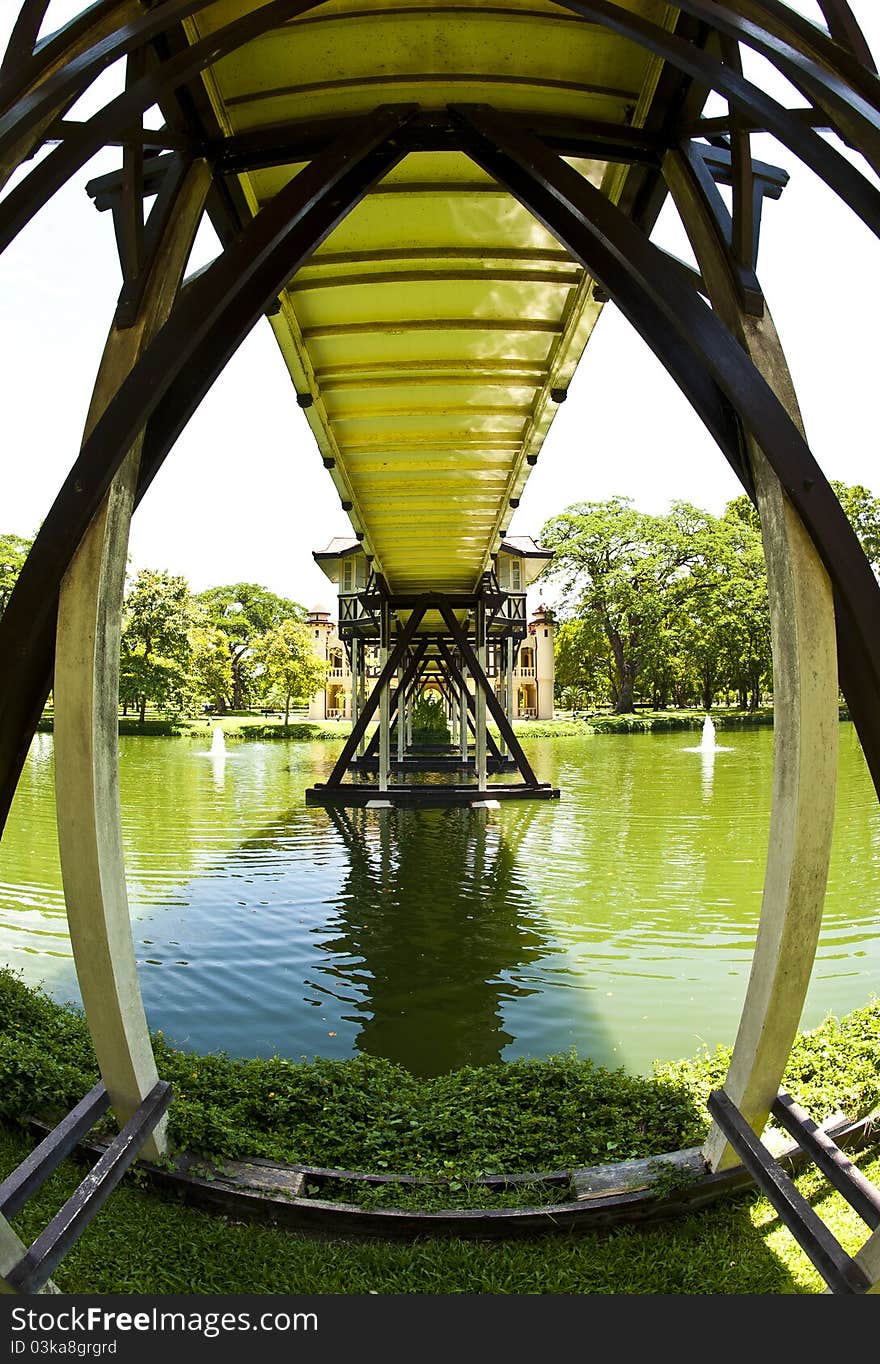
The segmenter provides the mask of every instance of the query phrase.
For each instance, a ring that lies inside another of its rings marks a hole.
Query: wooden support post
[[[460,721],[459,728],[460,755],[463,764],[467,764],[468,756],[468,733],[467,716],[468,712],[467,697],[467,672],[465,666],[462,662],[462,684],[459,690],[459,717]]]
[[[118,677],[121,617],[129,528],[137,481],[141,440],[128,453],[62,582],[58,616],[54,693],[55,786],[61,867],[74,959],[86,1016],[105,1086],[120,1126],[127,1122],[158,1081],[139,987],[131,932],[123,856],[118,779]],[[110,330],[87,421],[87,435],[170,311],[201,215],[211,176],[206,162],[195,163],[183,185],[175,214],[134,327]],[[162,1157],[166,1147],[163,1121],[143,1149],[148,1160]]]
[[[71,25],[71,36],[69,42],[61,45],[52,63],[42,68],[36,76],[18,89],[15,97],[17,101],[22,101],[45,85],[55,73],[110,35],[123,25],[140,17],[143,13],[137,0],[120,0],[119,5],[113,9],[95,7],[97,11],[93,23],[87,27]],[[39,146],[44,135],[58,117],[64,113],[71,101],[68,95],[50,106],[35,128],[26,133],[8,152],[0,157],[0,190],[23,162],[31,157]],[[15,79],[21,59],[21,53],[9,52],[10,63],[2,75]]]
[[[476,729],[475,739],[476,751],[476,778],[478,790],[482,791],[486,789],[487,779],[487,737],[486,690],[478,684],[476,694],[476,713],[475,717]],[[486,625],[485,604],[480,600],[475,610],[476,654],[480,666],[485,673],[486,659]]]
[[[365,705],[367,693],[367,643],[363,640],[360,649],[358,684],[359,692],[358,716],[359,720]],[[360,739],[357,749],[358,756],[364,756],[366,741],[366,733],[365,730]]]
[[[353,726],[357,721],[360,705],[359,670],[360,641],[358,635],[353,633],[351,641],[351,670],[352,674],[351,691],[351,717]]]
[[[724,1089],[754,1131],[760,1135],[776,1096],[801,1014],[813,966],[821,922],[833,828],[839,723],[835,622],[831,586],[822,562],[765,454],[754,439],[746,437],[767,562],[771,617],[774,705],[774,769],[770,835],[761,915],[750,977],[733,1054]],[[760,317],[745,314],[739,302],[729,260],[684,154],[668,153],[663,172],[690,238],[715,310],[742,345],[801,430],[802,422],[790,373],[769,312]],[[728,1168],[738,1160],[718,1125],[712,1127],[704,1151],[714,1170]]]
[[[515,642],[512,636],[508,636],[504,643],[502,686],[503,706],[508,722],[512,722],[513,716],[513,663],[515,651]],[[507,756],[506,738],[502,732],[501,739],[502,756]]]
[[[501,733],[506,733],[509,748],[526,785],[537,787],[539,783],[532,767],[504,714],[503,708],[492,690],[483,668],[474,650],[469,643],[466,633],[457,622],[454,612],[446,604],[440,604],[439,609],[449,633],[474,681],[476,693],[483,692],[487,706]]]
[[[383,674],[380,679],[379,716],[379,763],[378,782],[380,791],[387,791],[388,787],[390,764],[390,686],[392,671],[387,668],[389,656],[390,632],[390,611],[387,601],[383,600],[381,608],[380,662]]]
[[[397,753],[398,761],[402,762],[405,754],[406,724],[406,710],[404,688],[404,681],[405,671],[402,664],[398,669],[398,689],[396,722],[397,736]]]
[[[477,706],[476,697],[469,694],[464,681],[465,673],[460,670],[448,648],[442,639],[438,639],[436,643],[441,658],[446,668],[451,688],[457,685],[464,702],[464,722],[476,738],[476,722]],[[499,747],[486,727],[487,750],[499,761],[502,755]]]

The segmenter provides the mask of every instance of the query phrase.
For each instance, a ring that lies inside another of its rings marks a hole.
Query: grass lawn
[[[424,1081],[379,1058],[302,1062],[278,1058],[244,1061],[177,1051],[155,1035],[158,1071],[174,1085],[169,1129],[175,1147],[215,1156],[259,1155],[310,1165],[439,1176],[451,1181],[441,1194],[444,1206],[472,1206],[474,1174],[567,1168],[665,1152],[698,1142],[706,1128],[705,1095],[723,1079],[729,1054],[723,1050],[658,1068],[652,1080],[611,1072],[573,1055],[460,1070]],[[752,1192],[729,1197],[705,1209],[650,1225],[489,1243],[424,1237],[411,1243],[314,1238],[266,1223],[246,1223],[186,1206],[173,1195],[155,1193],[133,1170],[56,1273],[60,1288],[75,1293],[192,1293],[583,1294],[784,1294],[817,1292],[823,1284],[765,1199]],[[97,1069],[82,1014],[28,988],[11,972],[0,970],[0,1178],[16,1166],[35,1142],[17,1123],[28,1112],[52,1116],[68,1109],[94,1084]],[[880,1097],[880,1003],[876,1002],[796,1038],[784,1083],[817,1119],[839,1108],[852,1118],[876,1111]],[[867,1228],[814,1171],[797,1182],[851,1254],[867,1239]],[[82,1168],[68,1160],[14,1221],[24,1241],[31,1241],[82,1177]],[[880,1146],[856,1158],[870,1179],[880,1182]],[[390,1187],[390,1202],[400,1200],[400,1187]]]
[[[765,1198],[752,1194],[733,1196],[704,1210],[652,1226],[506,1242],[477,1242],[426,1238],[410,1243],[315,1239],[263,1223],[244,1223],[195,1209],[137,1186],[137,1174],[129,1174],[55,1273],[56,1283],[66,1293],[436,1294],[797,1294],[821,1292],[825,1286]],[[868,1231],[843,1201],[814,1173],[799,1177],[798,1185],[850,1254],[865,1241]],[[13,1222],[24,1240],[32,1240],[82,1177],[83,1168],[68,1160]],[[6,1173],[24,1157],[31,1144],[17,1129],[0,1125],[0,1173]],[[880,1181],[880,1154],[875,1149],[858,1160],[866,1176]]]

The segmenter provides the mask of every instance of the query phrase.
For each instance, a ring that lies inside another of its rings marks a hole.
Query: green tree
[[[544,524],[541,541],[556,552],[551,574],[560,580],[569,605],[581,621],[595,615],[607,639],[612,659],[612,681],[616,713],[633,712],[637,680],[655,651],[663,628],[680,599],[682,581],[699,548],[696,540],[707,525],[708,515],[687,503],[675,503],[666,516],[654,516],[637,511],[630,499],[615,497],[605,503],[578,503]]]
[[[880,499],[862,485],[848,485],[832,479],[830,484],[854,529],[864,551],[876,574],[880,574]]]
[[[309,698],[324,685],[330,666],[312,652],[310,632],[300,619],[287,618],[261,636],[254,648],[253,655],[261,685],[267,696],[277,691],[284,700],[284,726],[288,724],[291,698]]]
[[[14,586],[32,545],[32,541],[14,534],[0,534],[0,617],[3,614]]]
[[[191,690],[199,701],[209,698],[216,710],[221,711],[225,708],[233,686],[232,661],[230,655],[227,636],[216,627],[205,621],[201,613],[197,612],[196,619],[190,630],[190,650],[189,673]]]
[[[607,638],[596,615],[592,614],[584,618],[575,617],[559,623],[556,633],[554,646],[555,662],[555,691],[560,704],[567,709],[588,708],[608,700],[611,693],[612,656]]]
[[[682,588],[677,622],[677,651],[680,659],[692,670],[695,696],[704,709],[710,709],[718,691],[731,686],[739,690],[742,704],[747,696],[752,709],[760,705],[762,684],[770,666],[770,639],[767,588],[762,541],[751,520],[733,511],[721,518],[708,517],[701,535],[699,548]]]
[[[837,480],[830,480],[830,485],[855,531],[865,554],[876,573],[880,573],[880,499],[862,485],[849,485]],[[725,515],[739,518],[760,533],[760,521],[756,508],[746,495],[741,495],[727,504]]]
[[[120,697],[125,708],[130,704],[138,706],[140,721],[144,721],[148,700],[162,708],[178,707],[183,704],[189,688],[190,630],[192,618],[191,598],[185,578],[154,570],[141,570],[136,576],[125,599],[120,665]]]
[[[259,584],[238,583],[210,588],[197,595],[196,600],[204,624],[218,629],[226,638],[232,673],[230,703],[233,710],[242,710],[255,686],[254,665],[254,647],[267,632],[276,628],[285,620],[304,620],[305,609],[291,600],[278,596]],[[227,709],[225,697],[221,709]]]

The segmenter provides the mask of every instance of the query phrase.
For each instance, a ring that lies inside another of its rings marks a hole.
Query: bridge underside
[[[121,169],[90,184],[97,208],[113,213],[124,280],[78,456],[45,519],[0,623],[0,819],[4,821],[50,685],[54,687],[56,780],[62,869],[77,970],[106,1090],[120,1122],[132,1121],[158,1084],[131,946],[118,803],[116,713],[119,626],[130,518],[199,402],[251,329],[268,315],[320,456],[369,561],[380,599],[381,686],[366,698],[344,759],[355,761],[370,718],[379,710],[378,787],[392,769],[392,714],[405,770],[407,696],[420,667],[460,698],[459,744],[474,724],[474,789],[487,794],[489,762],[514,760],[527,795],[540,788],[482,677],[491,636],[491,577],[513,511],[599,313],[608,300],[622,311],[692,404],[761,513],[773,616],[776,774],[761,929],[725,1093],[757,1133],[765,1126],[798,1023],[819,931],[833,820],[838,674],[876,786],[880,789],[880,588],[805,437],[790,375],[756,275],[761,209],[782,192],[787,174],[752,159],[750,134],[766,130],[879,233],[880,192],[861,164],[880,172],[880,86],[869,49],[846,0],[818,0],[827,30],[779,0],[505,0],[501,4],[331,0],[98,0],[60,32],[38,40],[48,0],[24,0],[0,74],[0,186],[19,173],[0,203],[0,251],[102,146],[121,146]],[[672,259],[648,239],[665,200],[671,199],[692,244],[693,266]],[[77,116],[78,100],[115,61],[125,65],[124,86],[87,119]],[[743,72],[756,52],[790,83],[800,103],[788,108]],[[187,278],[191,245],[205,213],[221,238],[217,259]],[[12,1273],[22,1247],[0,1216],[0,1274]],[[715,1169],[732,1163],[726,1128],[714,1127],[705,1148]],[[880,1237],[875,1233],[857,1258],[870,1284],[880,1282]],[[167,1140],[160,1120],[143,1150],[161,1156]],[[496,757],[487,736],[486,709],[506,746]],[[474,710],[460,699],[465,672],[474,684]],[[723,113],[703,113],[710,92],[725,102]]]
[[[392,620],[396,617],[395,598],[379,596],[377,616],[381,673],[367,696],[364,635],[351,634],[353,697],[357,698],[352,731],[327,781],[306,791],[308,804],[361,805],[376,799],[397,804],[475,804],[491,799],[559,798],[559,790],[539,781],[511,726],[514,647],[522,632],[519,619],[504,614],[508,598],[488,576],[468,609],[456,597],[431,594],[406,600],[406,622],[392,640]],[[451,730],[441,743],[426,741],[413,731],[413,708],[418,697],[427,690],[440,695]],[[499,699],[486,671],[489,640],[500,659],[504,685]],[[376,773],[377,782],[355,783],[343,781],[349,765],[362,773]],[[521,783],[487,782],[489,774],[518,769]],[[379,723],[366,743],[367,725],[378,711]],[[442,775],[470,776],[467,783],[440,780]],[[487,722],[489,714],[497,727],[501,743],[493,737]]]

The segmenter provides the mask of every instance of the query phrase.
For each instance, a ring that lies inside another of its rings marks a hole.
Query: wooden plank
[[[15,1292],[26,1294],[38,1292],[54,1270],[94,1217],[135,1159],[170,1103],[172,1086],[160,1080],[71,1196],[34,1242],[21,1261],[6,1276],[7,1282]]]
[[[249,1161],[228,1161],[219,1166],[217,1172],[220,1179],[236,1188],[263,1191],[287,1197],[299,1197],[305,1194],[305,1176],[303,1172],[294,1168],[266,1161],[253,1160]]]
[[[834,1142],[787,1093],[781,1090],[771,1111],[780,1123],[785,1127],[834,1187],[839,1191],[867,1225],[874,1231],[880,1224],[880,1193],[848,1159]]]
[[[869,1286],[868,1279],[843,1248],[757,1137],[724,1090],[716,1090],[710,1095],[707,1106],[718,1126],[804,1251],[834,1293],[849,1294],[864,1292]]]
[[[581,1201],[618,1194],[630,1193],[649,1189],[659,1181],[663,1182],[671,1172],[678,1176],[682,1187],[706,1174],[709,1167],[700,1148],[690,1148],[663,1155],[599,1165],[573,1170],[572,1183],[576,1197]]]
[[[109,1107],[109,1099],[103,1082],[99,1082],[44,1139],[35,1149],[0,1185],[0,1214],[7,1218],[13,1217],[24,1205],[28,1199],[71,1152]]]

